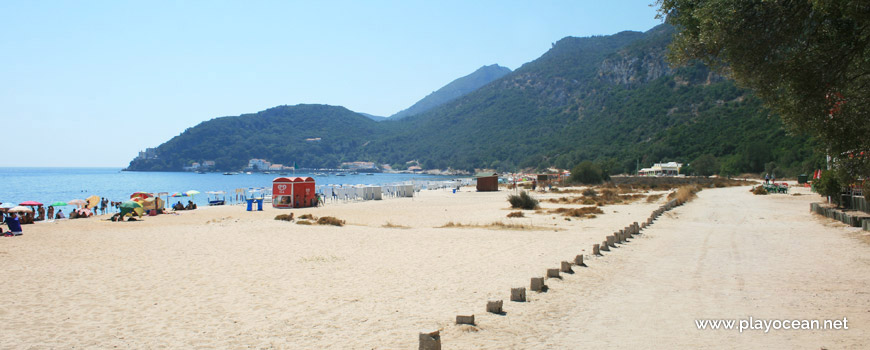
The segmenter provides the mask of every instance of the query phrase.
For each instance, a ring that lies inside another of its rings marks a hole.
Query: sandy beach
[[[320,208],[247,212],[240,206],[214,207],[120,223],[92,219],[68,220],[24,226],[25,236],[0,239],[2,298],[0,348],[269,348],[416,349],[421,330],[440,329],[444,349],[699,348],[865,348],[870,320],[870,246],[859,239],[861,231],[809,214],[809,203],[821,199],[800,188],[802,196],[754,196],[744,187],[702,190],[698,199],[668,213],[630,243],[600,257],[591,256],[591,244],[635,221],[642,222],[665,199],[604,206],[598,217],[566,220],[562,215],[526,211],[527,217],[508,219],[507,192],[423,191],[417,197],[328,205]],[[747,332],[696,330],[695,318],[749,318],[832,319],[848,317],[849,330]],[[511,287],[528,287],[529,279],[583,253],[589,266],[559,280],[550,279],[548,293],[529,293],[529,303],[507,302]],[[337,217],[348,222],[344,227],[302,225],[272,219],[287,212]],[[493,229],[489,227],[440,228],[449,222],[484,226],[497,222],[526,225],[524,230]],[[505,299],[505,315],[485,314],[486,300]],[[476,314],[477,327],[453,325],[457,314]],[[543,209],[580,206],[542,202]],[[537,195],[542,199],[567,196],[552,193]]]

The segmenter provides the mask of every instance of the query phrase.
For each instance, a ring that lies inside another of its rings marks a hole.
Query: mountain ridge
[[[476,90],[485,85],[511,72],[510,68],[499,66],[497,63],[479,68],[470,74],[456,79],[444,86],[426,96],[408,108],[396,113],[389,117],[389,120],[398,120],[410,116],[416,115],[437,107]]]
[[[285,106],[275,113],[302,118],[302,124],[325,123],[327,127],[312,125],[313,129],[320,130],[323,144],[317,147],[294,143],[289,146],[266,144],[257,152],[250,151],[251,142],[239,141],[235,135],[224,135],[239,144],[217,153],[185,154],[164,153],[168,159],[151,162],[165,164],[159,167],[133,160],[130,170],[179,170],[184,164],[216,156],[235,160],[218,166],[231,170],[248,157],[269,159],[274,162],[297,161],[305,167],[334,167],[342,161],[364,160],[401,167],[409,161],[418,161],[424,168],[473,170],[483,168],[511,171],[525,168],[570,167],[584,160],[596,160],[614,172],[630,172],[639,162],[643,166],[666,160],[688,162],[706,153],[718,157],[726,173],[758,172],[772,166],[792,170],[808,166],[805,160],[816,161],[811,142],[802,137],[788,134],[775,116],[771,116],[749,92],[736,87],[733,82],[715,74],[699,64],[676,68],[670,67],[664,59],[673,28],[663,24],[643,33],[627,31],[608,36],[561,39],[539,58],[473,91],[424,112],[404,118],[375,122],[360,114],[349,119],[343,107],[319,106],[317,111],[333,117],[322,119],[303,118],[293,109],[313,107]],[[268,138],[277,143],[281,138],[298,139],[300,130],[293,129]],[[200,142],[214,144],[218,139],[203,136]],[[262,124],[268,130],[282,130],[287,126],[273,127]],[[163,144],[157,150],[170,150]]]

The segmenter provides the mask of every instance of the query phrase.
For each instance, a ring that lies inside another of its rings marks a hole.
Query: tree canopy
[[[659,14],[676,27],[678,31],[670,45],[669,58],[672,62],[685,65],[699,59],[710,67],[733,78],[739,85],[750,89],[792,129],[807,132],[817,137],[827,153],[836,158],[850,160],[837,163],[853,176],[867,176],[870,172],[870,66],[870,2],[861,0],[658,0]]]

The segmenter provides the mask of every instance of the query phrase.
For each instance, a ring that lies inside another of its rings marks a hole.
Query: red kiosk
[[[315,186],[315,180],[310,177],[280,177],[273,180],[272,202],[273,208],[295,208],[310,207],[317,204],[312,203],[316,197]]]

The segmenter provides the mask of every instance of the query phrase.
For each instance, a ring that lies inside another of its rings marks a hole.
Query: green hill
[[[344,155],[351,154],[370,140],[382,136],[377,122],[342,107],[319,105],[277,106],[261,112],[233,117],[223,117],[210,120],[188,129],[157,148],[157,159],[134,159],[127,170],[158,171],[178,171],[194,162],[214,160],[218,171],[239,170],[246,166],[249,159],[260,158],[289,166],[295,163],[302,167],[337,167],[343,161],[354,161]]]
[[[494,63],[493,65],[485,66],[466,76],[457,79],[425,97],[410,107],[395,114],[389,117],[390,120],[396,120],[423,113],[472,92],[493,81],[498,79],[511,72],[510,68],[502,67]]]
[[[646,32],[621,32],[616,35],[561,39],[543,56],[476,90],[425,112],[402,119],[376,122],[340,107],[306,106],[278,107],[252,115],[220,118],[200,124],[157,148],[158,159],[131,161],[130,170],[179,170],[187,163],[213,158],[220,169],[237,170],[250,158],[264,158],[273,162],[315,167],[331,167],[342,161],[361,160],[400,165],[417,159],[424,168],[472,170],[476,168],[492,168],[502,171],[553,166],[566,169],[584,160],[597,160],[615,172],[632,171],[637,167],[670,160],[689,162],[705,154],[716,156],[727,173],[760,172],[776,166],[780,173],[805,171],[819,160],[806,137],[789,135],[776,117],[770,117],[753,95],[700,65],[671,69],[663,58],[674,29],[662,24]],[[322,137],[321,143],[304,142],[304,138]]]

